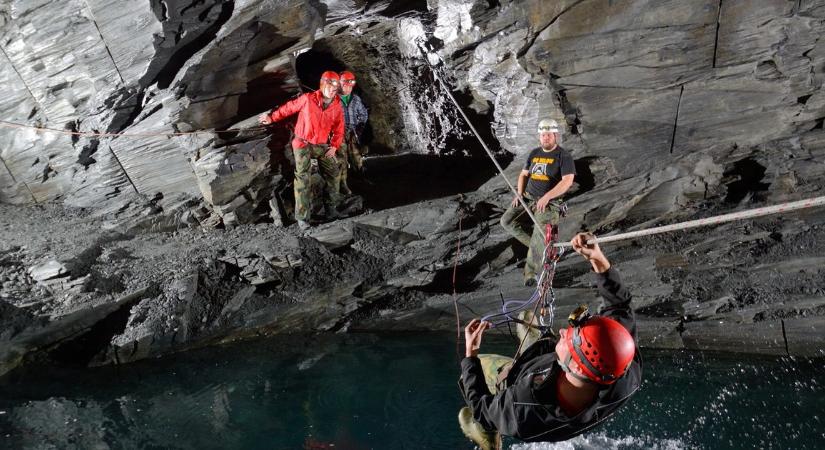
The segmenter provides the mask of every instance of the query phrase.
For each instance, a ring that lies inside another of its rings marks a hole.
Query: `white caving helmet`
[[[538,133],[547,132],[552,132],[561,135],[562,133],[562,128],[556,120],[547,118],[540,121],[538,125]]]

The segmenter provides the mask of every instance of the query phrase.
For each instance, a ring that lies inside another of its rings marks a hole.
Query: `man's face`
[[[323,96],[327,99],[332,99],[336,95],[338,88],[338,81],[334,80],[326,81],[322,80],[320,85]]]
[[[356,83],[355,80],[343,80],[341,83],[341,93],[346,96],[351,94]]]
[[[540,136],[540,143],[542,148],[546,150],[553,149],[556,145],[556,133],[550,132],[541,132],[539,138]]]
[[[567,328],[560,328],[559,332],[560,338],[557,343],[555,347],[555,351],[557,355],[557,359],[562,361],[566,360],[569,355],[569,352],[566,340]]]
[[[576,362],[572,358],[567,343],[567,336],[569,332],[568,328],[566,327],[559,330],[560,339],[558,341],[555,347],[555,351],[557,355],[557,361],[563,363],[567,362],[569,370],[580,375],[584,375]]]

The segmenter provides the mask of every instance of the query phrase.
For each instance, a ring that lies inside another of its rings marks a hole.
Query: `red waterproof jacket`
[[[304,94],[286,103],[270,113],[270,117],[273,122],[279,121],[298,112],[299,113],[295,129],[295,138],[292,142],[293,148],[302,148],[309,144],[328,144],[337,149],[341,146],[344,136],[345,127],[342,104],[337,94],[331,104],[324,110],[323,105],[323,94],[320,90]]]

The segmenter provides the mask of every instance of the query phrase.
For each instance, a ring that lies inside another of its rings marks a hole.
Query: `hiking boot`
[[[485,430],[479,423],[474,420],[471,409],[465,406],[459,411],[458,419],[460,427],[465,436],[474,442],[482,450],[497,450],[501,449],[501,437],[497,432]]]
[[[297,224],[300,231],[304,232],[310,229],[311,225],[306,221],[298,219]]]
[[[534,277],[524,278],[524,285],[527,287],[532,287],[536,285],[536,281]]]

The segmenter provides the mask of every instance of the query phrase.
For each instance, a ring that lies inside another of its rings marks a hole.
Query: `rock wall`
[[[398,2],[172,1],[125,2],[90,0],[59,2],[19,0],[4,3],[0,11],[1,77],[10,94],[0,101],[0,114],[6,121],[81,132],[168,133],[253,126],[249,119],[309,87],[296,74],[296,56],[311,49],[327,56],[331,65],[351,68],[361,75],[359,88],[372,109],[371,141],[378,153],[428,152],[469,153],[475,145],[452,104],[448,101],[430,66],[465,98],[474,120],[487,120],[499,147],[519,155],[535,145],[534,123],[547,114],[566,121],[568,128],[565,144],[592,173],[594,186],[650,175],[676,165],[697,167],[711,161],[724,173],[746,157],[767,168],[764,181],[781,180],[786,190],[818,181],[774,148],[786,144],[804,153],[801,136],[821,130],[825,114],[825,95],[822,90],[825,43],[820,42],[825,6],[819,1],[646,1],[570,0],[557,2],[523,1],[503,2],[430,0],[401,6]],[[260,133],[245,137],[251,144],[241,148],[226,143],[228,134],[137,137],[82,137],[13,128],[1,128],[0,202],[13,203],[60,201],[72,206],[92,206],[123,196],[206,196],[210,205],[220,204],[201,187],[215,184],[222,156],[258,159],[268,136]],[[230,201],[242,193],[234,179],[221,201]],[[721,178],[703,182],[708,192],[720,189]],[[250,181],[262,172],[255,163],[245,177]],[[638,195],[648,195],[659,186],[648,186]],[[699,194],[690,189],[677,194],[689,197]],[[679,184],[696,185],[682,176]]]
[[[369,139],[377,153],[446,152],[445,137],[456,130],[457,111],[442,98],[440,104],[422,101],[434,93],[422,81],[428,69],[419,62],[411,63],[399,48],[397,14],[424,12],[424,3],[375,2],[227,1],[148,0],[139,2],[83,0],[56,3],[21,0],[4,3],[0,10],[0,36],[3,62],[0,77],[12,93],[0,102],[0,116],[4,121],[59,130],[61,134],[5,125],[0,132],[0,202],[19,204],[58,201],[70,206],[93,207],[157,198],[161,208],[170,206],[166,199],[203,198],[206,208],[220,207],[241,196],[250,201],[271,186],[255,181],[269,172],[278,172],[289,133],[287,123],[268,131],[257,129],[254,116],[273,108],[305,90],[317,88],[317,75],[326,67],[311,67],[317,73],[312,80],[300,80],[296,62],[305,51],[321,51],[330,57],[322,62],[334,69],[352,68],[362,74],[362,92],[374,112]],[[124,133],[120,136],[78,136],[70,133]],[[221,131],[229,128],[251,130],[240,135]]]
[[[497,309],[501,295],[530,295],[520,284],[523,252],[496,223],[512,194],[474,159],[481,151],[446,92],[449,88],[502,160],[516,157],[505,173],[514,180],[524,153],[536,145],[535,123],[547,114],[566,123],[564,145],[574,153],[578,173],[560,235],[566,237],[583,228],[607,234],[821,195],[825,184],[825,99],[821,91],[825,68],[825,0],[669,0],[475,1],[471,0],[302,2],[296,1],[16,1],[0,4],[0,78],[9,89],[0,102],[0,120],[64,130],[64,134],[0,127],[0,202],[49,204],[4,211],[0,218],[0,309],[4,309],[0,374],[45,353],[90,364],[119,363],[266,332],[365,329],[451,329],[454,299],[464,316]],[[610,251],[633,285],[644,346],[821,356],[825,310],[821,249],[825,217],[820,209],[618,245]],[[372,175],[359,186],[378,211],[316,228],[310,238],[262,222],[288,220],[291,176],[284,150],[289,127],[257,128],[254,116],[313,86],[325,66],[353,69],[372,112],[369,147],[382,157],[367,160]],[[590,297],[585,265],[568,259],[558,273],[560,308]],[[129,136],[75,136],[74,131],[133,134]],[[145,136],[202,130],[195,135]],[[450,285],[455,264],[459,287]],[[227,230],[200,232],[223,224]]]

